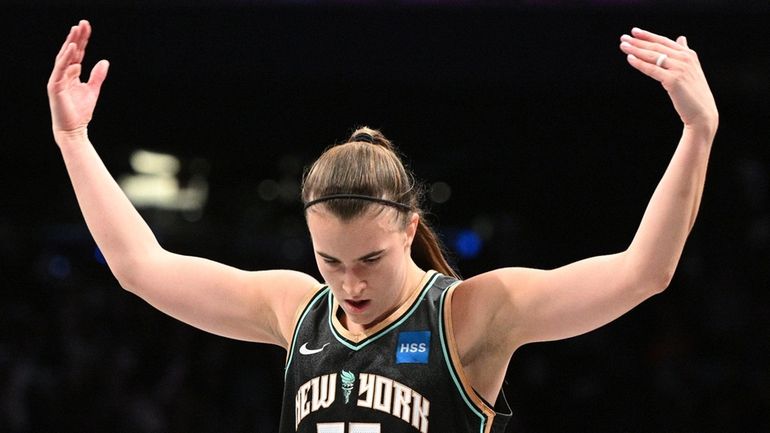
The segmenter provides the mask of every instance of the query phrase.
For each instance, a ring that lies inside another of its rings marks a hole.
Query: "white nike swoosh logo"
[[[317,349],[309,349],[307,346],[308,343],[306,341],[299,349],[299,353],[303,355],[311,355],[323,351],[324,349],[329,343],[324,344],[321,348]]]

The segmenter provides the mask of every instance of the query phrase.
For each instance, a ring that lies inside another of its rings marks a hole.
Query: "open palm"
[[[105,59],[99,62],[93,67],[88,82],[81,82],[80,76],[85,49],[91,33],[90,23],[82,19],[78,25],[72,27],[68,36],[56,58],[55,64],[47,86],[54,135],[57,141],[71,135],[85,134],[87,125],[91,119],[99,94],[102,83],[106,77],[109,64]]]

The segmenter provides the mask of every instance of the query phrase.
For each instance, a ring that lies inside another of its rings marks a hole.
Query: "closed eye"
[[[355,260],[366,264],[374,264],[378,262],[383,256],[386,252],[385,248],[380,250],[372,252],[360,257]],[[341,265],[340,260],[332,256],[320,251],[316,251],[316,253],[323,261],[325,263],[332,266],[336,266]]]

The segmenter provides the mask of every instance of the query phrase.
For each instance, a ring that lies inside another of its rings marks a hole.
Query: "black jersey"
[[[498,398],[500,414],[478,396],[467,381],[461,368],[451,328],[451,295],[459,280],[429,271],[419,287],[402,306],[362,336],[353,335],[342,326],[337,317],[339,306],[328,286],[321,287],[300,309],[286,361],[281,433],[456,433],[502,433],[511,414],[502,392]]]

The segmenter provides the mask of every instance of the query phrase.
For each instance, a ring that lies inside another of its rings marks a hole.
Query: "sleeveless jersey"
[[[342,326],[337,317],[339,305],[328,286],[323,286],[300,308],[285,367],[285,382],[280,433],[503,433],[511,413],[502,391],[498,397],[499,414],[471,388],[462,370],[451,327],[451,295],[459,280],[430,271],[407,301],[383,321],[361,335],[353,335]]]

